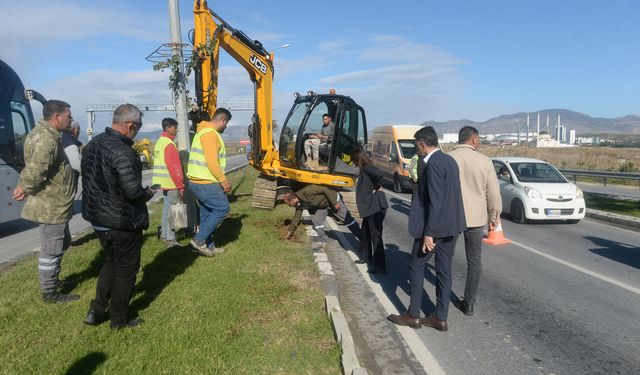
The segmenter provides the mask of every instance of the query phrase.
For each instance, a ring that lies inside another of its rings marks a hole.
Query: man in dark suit
[[[412,201],[412,207],[409,218],[409,233],[415,239],[409,264],[409,269],[411,290],[409,310],[401,315],[391,315],[387,318],[395,324],[418,328],[425,326],[434,328],[440,331],[448,331],[447,319],[450,293],[452,286],[452,262],[457,236],[466,229],[466,225],[460,183],[458,166],[454,159],[440,150],[437,135],[433,127],[428,126],[419,130],[414,136],[419,153],[425,156],[418,169],[418,187]],[[435,254],[436,282],[436,313],[420,319],[425,267],[432,254]]]

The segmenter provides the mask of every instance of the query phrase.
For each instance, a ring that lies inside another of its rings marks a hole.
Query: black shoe
[[[469,316],[473,316],[474,314],[474,309],[472,304],[468,304],[467,302],[463,300],[464,301],[460,301],[457,307],[464,315]]]
[[[373,274],[386,274],[386,267],[384,266],[376,266],[368,270],[368,273]]]
[[[354,262],[356,264],[366,264],[369,262],[365,259],[359,259]]]
[[[91,308],[90,308],[83,322],[89,325],[96,326],[108,320],[108,313],[106,312],[103,314],[98,313],[97,311]]]
[[[73,289],[76,285],[76,282],[71,280],[58,280],[57,284],[56,284],[55,288],[57,292],[61,293],[65,291],[69,291]]]
[[[81,297],[80,296],[75,294],[64,294],[57,292],[53,292],[51,293],[43,293],[42,298],[43,301],[47,303],[67,303],[72,301],[77,300]]]
[[[133,328],[142,325],[144,322],[144,320],[139,318],[135,319],[133,319],[129,321],[125,324],[120,326],[113,326],[110,328],[114,329],[116,329]]]

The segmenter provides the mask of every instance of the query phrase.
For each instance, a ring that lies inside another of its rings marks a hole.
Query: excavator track
[[[252,208],[270,210],[274,209],[276,201],[277,182],[275,178],[266,175],[261,173],[256,179],[254,186],[252,201]]]

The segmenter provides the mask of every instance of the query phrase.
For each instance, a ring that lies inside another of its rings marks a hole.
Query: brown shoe
[[[440,320],[435,317],[433,314],[421,319],[420,318],[420,323],[424,326],[433,328],[439,331],[446,332],[448,329],[448,325],[446,320]]]
[[[421,327],[420,318],[415,318],[410,315],[407,311],[406,313],[399,315],[392,314],[387,317],[387,319],[397,325],[406,326],[417,329]]]

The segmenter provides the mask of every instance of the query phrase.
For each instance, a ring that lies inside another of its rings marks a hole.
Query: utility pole
[[[179,151],[188,151],[190,147],[189,130],[187,110],[186,92],[182,51],[181,31],[178,0],[168,0],[168,5],[170,20],[171,44],[172,44],[173,54],[179,63],[180,69],[180,82],[175,105],[177,121],[179,125],[176,140]]]
[[[528,148],[529,144],[529,139],[530,121],[530,115],[531,114],[527,113],[527,126],[526,131],[527,131],[525,139],[526,139],[526,145]]]
[[[181,162],[185,169],[189,159],[190,142],[186,95],[186,81],[182,51],[181,31],[178,0],[168,0],[168,5],[170,20],[171,43],[174,59],[179,62],[179,80],[179,84],[175,106],[177,121],[179,125],[176,140]],[[195,233],[198,223],[198,216],[195,196],[187,187],[184,193],[183,200],[187,205],[187,214],[190,229]]]

